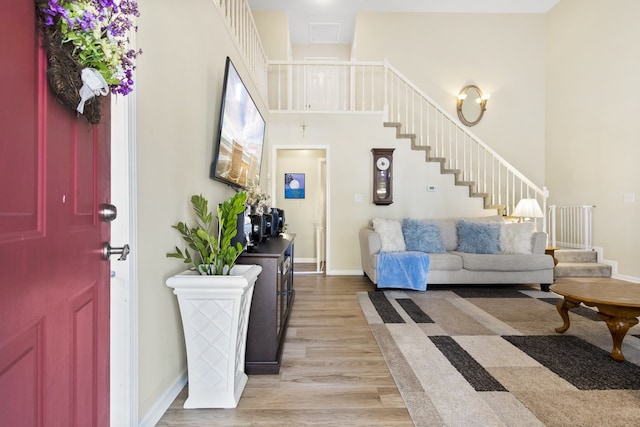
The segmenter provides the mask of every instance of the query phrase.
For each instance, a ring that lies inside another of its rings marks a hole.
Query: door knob
[[[117,215],[117,210],[116,206],[112,204],[105,203],[100,205],[99,210],[100,219],[106,222],[110,222],[116,219]]]
[[[130,252],[130,248],[128,243],[121,247],[112,247],[109,242],[105,242],[103,246],[103,258],[108,261],[112,255],[120,255],[117,261],[124,261],[127,257]]]

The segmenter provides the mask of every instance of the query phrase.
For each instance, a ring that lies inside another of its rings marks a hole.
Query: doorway
[[[328,146],[281,146],[273,148],[272,163],[271,187],[272,199],[277,207],[285,210],[285,220],[287,231],[296,235],[295,245],[296,263],[305,267],[297,269],[296,274],[321,274],[327,272],[329,256],[328,251],[328,242],[330,234],[329,201],[329,177]],[[303,197],[289,198],[285,195],[285,186],[286,176],[296,174],[304,176],[304,183],[305,189]]]

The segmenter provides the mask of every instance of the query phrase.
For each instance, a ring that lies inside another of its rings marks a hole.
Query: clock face
[[[376,165],[379,170],[386,170],[389,168],[390,164],[390,160],[386,157],[381,157],[377,159]]]

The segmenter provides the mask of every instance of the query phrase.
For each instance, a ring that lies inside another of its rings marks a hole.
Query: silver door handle
[[[127,257],[130,252],[130,248],[128,243],[121,247],[112,247],[109,242],[105,242],[103,246],[103,258],[108,261],[112,255],[120,255],[117,261],[124,261]]]
[[[105,203],[100,205],[99,210],[99,215],[101,220],[106,222],[110,222],[116,219],[117,215],[117,210],[116,206],[112,204]]]

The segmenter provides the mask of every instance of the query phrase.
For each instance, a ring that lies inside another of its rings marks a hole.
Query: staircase
[[[450,174],[454,175],[454,184],[457,186],[464,186],[468,187],[469,193],[469,197],[476,198],[482,198],[484,202],[484,209],[497,211],[497,215],[505,215],[506,205],[491,204],[491,194],[484,192],[476,192],[477,186],[474,181],[466,181],[462,179],[463,173],[460,169],[453,169],[447,168],[447,159],[443,157],[431,157],[431,146],[419,145],[415,143],[416,139],[416,135],[411,133],[402,133],[401,128],[402,124],[398,122],[384,122],[383,127],[396,127],[396,139],[411,139],[411,150],[420,150],[425,152],[425,161],[428,162],[440,163],[440,174]]]
[[[611,277],[612,269],[610,265],[599,263],[597,259],[597,252],[593,250],[559,249],[555,251],[555,258],[559,261],[555,268],[555,275],[557,278],[562,277]]]
[[[268,61],[268,105],[270,111],[289,112],[307,112],[382,113],[385,127],[395,127],[397,137],[409,139],[413,150],[425,151],[425,161],[440,163],[441,173],[454,175],[455,185],[468,187],[469,196],[483,199],[485,209],[495,209],[499,215],[510,216],[522,198],[534,198],[545,213],[548,196],[548,189],[538,187],[472,132],[386,61],[381,62],[329,61]],[[318,93],[314,82],[322,80],[313,76],[333,76],[326,81],[335,82]],[[546,230],[546,218],[535,219],[539,230]]]

